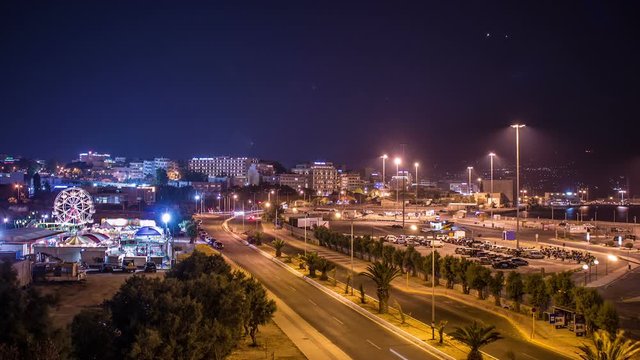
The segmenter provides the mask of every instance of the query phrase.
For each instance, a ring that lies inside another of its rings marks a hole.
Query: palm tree
[[[593,335],[593,341],[595,349],[585,344],[578,347],[582,353],[578,353],[581,359],[588,360],[627,360],[632,358],[636,354],[640,353],[640,342],[635,342],[624,337],[624,332],[619,330],[614,336],[603,330],[598,330]]]
[[[362,272],[361,274],[373,280],[377,286],[377,294],[379,302],[379,313],[388,313],[388,305],[390,285],[392,280],[401,275],[400,269],[390,264],[380,262],[376,262],[367,266],[367,272]]]
[[[316,277],[316,272],[318,261],[320,258],[317,252],[310,252],[305,256],[300,257],[303,259],[307,266],[309,271],[309,277],[314,278]]]
[[[281,251],[285,244],[286,244],[284,240],[280,239],[275,239],[272,243],[272,245],[275,249],[275,255],[278,259],[282,254],[282,252]]]
[[[450,335],[455,339],[465,344],[470,347],[470,351],[467,357],[468,360],[479,360],[484,359],[479,348],[496,341],[503,338],[502,337],[499,332],[495,331],[495,325],[487,326],[475,321],[464,327],[456,327],[454,332]]]
[[[328,280],[328,272],[332,270],[335,266],[334,264],[323,257],[321,257],[317,260],[316,264],[316,268],[321,272],[320,279],[321,280]]]

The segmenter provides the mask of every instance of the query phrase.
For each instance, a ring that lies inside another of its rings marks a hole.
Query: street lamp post
[[[468,195],[471,195],[472,193],[471,173],[471,172],[473,168],[472,166],[468,166],[467,168],[468,172]]]
[[[584,286],[586,286],[587,282],[587,273],[589,269],[589,266],[586,264],[585,263],[582,267],[582,268],[584,271]]]
[[[7,229],[7,224],[9,220],[6,216],[4,219],[3,217],[3,221],[5,230]]]
[[[519,247],[519,231],[520,225],[519,220],[520,198],[519,199],[520,183],[520,157],[519,134],[519,130],[526,126],[523,124],[515,124],[510,126],[516,130],[516,249],[520,248]]]
[[[598,266],[599,262],[596,258],[593,262],[593,263],[595,267],[595,279],[597,282],[598,274]]]
[[[416,162],[414,164],[416,176],[415,202],[416,204],[416,219],[418,216],[418,189],[419,185],[418,176],[418,170],[419,164],[420,163]]]
[[[200,195],[196,194],[194,198],[195,202],[195,208],[194,213],[198,213],[198,202],[200,199]]]
[[[491,196],[490,194],[491,204],[491,218],[493,222],[493,205],[494,181],[494,173],[493,175],[494,169],[494,158],[496,154],[492,152],[490,154],[489,152],[490,162],[490,188]]]
[[[382,160],[382,178],[383,188],[386,183],[386,172],[385,163],[388,156],[389,155],[385,154],[381,156]]]
[[[238,197],[238,196],[239,195],[235,194],[233,196],[233,207],[232,211],[235,212],[236,210],[236,201]]]
[[[398,209],[399,195],[399,184],[398,180],[399,174],[399,165],[400,165],[402,161],[401,158],[397,157],[394,160],[395,165],[396,163],[396,215],[394,215],[394,219],[396,217]]]

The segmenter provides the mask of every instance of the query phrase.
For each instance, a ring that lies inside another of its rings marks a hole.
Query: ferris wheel
[[[56,197],[54,203],[53,215],[55,218],[57,223],[64,225],[82,225],[93,222],[92,216],[95,212],[93,201],[89,193],[82,189],[73,187],[63,190]]]

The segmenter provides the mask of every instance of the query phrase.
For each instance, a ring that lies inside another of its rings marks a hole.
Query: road
[[[353,359],[436,359],[436,357],[401,337],[385,329],[336,300],[242,243],[221,229],[219,221],[204,216],[203,227],[217,239],[222,241],[225,245],[224,254],[251,273],[275,295],[282,300],[299,315]]]
[[[470,306],[443,296],[436,296],[436,322],[443,320],[449,321],[447,327],[450,331],[457,326],[463,326],[475,320],[494,325],[505,338],[483,348],[485,352],[500,359],[509,358],[509,353],[513,352],[517,358],[536,359],[542,360],[551,359],[567,359],[562,355],[530,342],[522,337],[511,323],[499,315]],[[404,312],[426,323],[431,323],[431,297],[402,291],[394,287],[391,294],[391,302],[392,306],[396,300],[401,306]],[[371,280],[363,276],[358,276],[355,280],[356,289],[362,282],[366,293],[375,294],[377,288]],[[341,265],[334,256],[339,257],[334,251],[326,249],[319,249],[319,253],[324,250],[320,255],[325,256],[330,260]],[[303,252],[300,248],[287,245],[283,251],[288,254]],[[303,243],[291,237],[284,230],[277,235],[291,242]],[[339,271],[335,273],[339,281],[346,282],[346,271]]]

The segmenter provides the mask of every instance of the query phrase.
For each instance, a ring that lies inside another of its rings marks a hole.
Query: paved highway
[[[272,293],[283,301],[305,320],[347,354],[354,359],[436,359],[436,357],[401,337],[385,329],[336,300],[242,243],[221,229],[220,221],[205,217],[202,226],[216,238],[225,244],[224,253],[235,262],[251,273],[269,289]]]
[[[454,327],[467,325],[474,320],[478,320],[488,324],[496,325],[497,329],[505,338],[484,348],[485,352],[500,359],[509,358],[510,353],[514,353],[518,359],[522,358],[543,360],[550,359],[567,359],[562,355],[530,342],[522,337],[511,323],[499,315],[470,306],[443,296],[436,296],[436,321],[445,320],[449,321],[447,327],[451,332]],[[406,292],[394,287],[391,294],[391,305],[398,301],[406,313],[426,323],[431,323],[431,296]],[[331,250],[316,247],[320,255],[325,257],[337,264],[345,267],[345,269],[349,267],[347,258]],[[296,244],[296,247],[287,245],[283,251],[288,254],[300,253],[303,242],[287,235],[285,231],[279,231],[278,236],[285,239],[291,244]],[[355,281],[356,287],[363,282],[366,294],[376,294],[375,284],[369,279],[363,276],[358,276]],[[339,271],[335,274],[339,281],[346,282],[346,271]],[[357,265],[355,271],[364,270],[364,264],[361,270]],[[395,281],[404,281],[402,278]],[[355,262],[361,262],[358,258]]]

